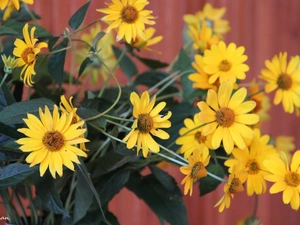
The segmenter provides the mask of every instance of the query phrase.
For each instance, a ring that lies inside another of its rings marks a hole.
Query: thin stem
[[[77,183],[75,180],[75,172],[72,177],[71,185],[70,190],[68,194],[68,196],[65,204],[65,208],[68,212],[70,209],[70,201],[71,203],[73,193]]]
[[[161,148],[171,154],[175,156],[176,157],[180,158],[182,161],[187,162],[189,161],[187,160],[178,154],[161,145],[159,145],[160,147]]]
[[[150,152],[151,152],[160,156],[169,160],[170,161],[177,163],[177,164],[182,166],[186,166],[189,164],[184,163],[173,158],[167,156],[158,152],[154,152],[150,150]]]
[[[228,181],[215,175],[207,171],[207,174],[213,178],[215,178],[215,179],[220,181],[224,183],[228,183],[226,182]]]
[[[29,190],[28,185],[25,184],[24,187],[25,185],[25,190],[27,198],[30,204],[31,214],[31,224],[33,225],[37,225],[38,223],[38,217],[37,210],[33,202],[31,190]]]
[[[113,119],[118,120],[130,122],[134,122],[134,120],[122,118],[109,115],[104,115],[104,117]]]
[[[75,34],[87,28],[100,21],[101,21],[101,18],[98,19],[90,23],[83,27],[72,32],[72,34]]]
[[[8,189],[4,190],[0,190],[1,197],[4,202],[5,209],[9,219],[9,222],[14,224],[18,224],[22,225],[23,223],[20,218],[13,205],[12,206],[12,202],[10,196],[8,192]]]
[[[252,217],[255,218],[256,218],[258,207],[259,197],[256,193],[254,196],[255,196],[254,209],[253,210]]]
[[[32,92],[32,87],[29,86],[28,89],[27,96],[27,100],[30,100],[31,90]]]
[[[8,76],[9,74],[10,73],[5,73],[5,74],[0,84],[0,89]]]
[[[150,93],[157,88],[162,84],[166,83],[167,81],[177,76],[177,72],[176,72],[172,74],[169,74],[171,75],[164,78],[164,79],[157,83],[155,85],[148,89],[149,94]]]
[[[73,38],[70,40],[77,42],[81,42],[85,44],[91,49],[92,47],[89,43],[83,40],[75,38],[74,40]]]
[[[95,116],[88,118],[85,119],[86,122],[92,120],[96,119],[106,114],[107,113],[118,103],[121,96],[122,90],[120,85],[114,74],[111,72],[105,63],[103,63],[103,64],[108,70],[110,74],[114,79],[116,82],[118,89],[118,95],[116,100],[115,101],[108,109],[101,113]]]
[[[251,83],[239,84],[240,87],[248,87],[257,86],[261,86],[266,85],[266,82],[260,82],[258,83]]]
[[[248,96],[249,99],[254,96],[258,94],[259,94],[265,90],[263,89],[260,90],[253,94]]]
[[[115,65],[112,70],[112,73],[114,73],[120,63],[124,56],[127,51],[127,47],[125,46],[118,59]]]
[[[74,54],[71,54],[71,64],[70,69],[69,82],[68,80],[69,84],[69,87],[68,92],[69,90],[69,95],[71,95],[72,91],[72,81],[73,75],[75,68],[75,58],[74,49],[76,49],[77,43],[76,41],[74,44],[74,48],[72,48],[72,53]]]
[[[162,101],[162,100],[178,96],[180,97],[183,95],[179,92],[175,93],[173,93],[157,97],[156,100],[158,101]]]
[[[42,53],[39,55],[50,55],[58,53],[69,49],[72,48],[72,43],[68,46],[54,51]]]
[[[106,146],[109,142],[110,140],[110,138],[107,138],[100,146],[95,153],[95,155],[94,153],[91,159],[92,162],[99,154]]]
[[[21,202],[20,198],[14,189],[13,187],[12,190],[12,194],[15,199],[19,209],[20,209],[23,219],[26,225],[28,225],[29,224],[27,218],[24,208]]]
[[[28,13],[30,17],[31,17],[35,24],[38,24],[38,20],[37,19],[34,15],[30,10],[28,7],[28,5],[24,3],[24,6],[26,7],[24,7]]]
[[[128,127],[115,122],[110,120],[106,120],[107,122],[113,124],[122,128],[128,131],[132,130],[130,129],[132,128],[128,128]]]
[[[219,159],[228,160],[230,158],[228,157],[215,155],[215,158]]]

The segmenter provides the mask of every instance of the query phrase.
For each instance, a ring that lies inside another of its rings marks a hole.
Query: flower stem
[[[254,209],[253,210],[252,217],[255,218],[256,218],[257,211],[258,207],[258,203],[259,197],[256,193],[254,196],[255,196]]]
[[[38,223],[38,217],[37,210],[34,204],[32,198],[32,194],[30,189],[29,191],[30,185],[29,188],[27,184],[23,185],[25,186],[25,190],[27,198],[30,204],[31,216],[31,224],[33,225],[37,225]]]
[[[169,160],[170,161],[177,163],[177,164],[182,166],[186,166],[189,164],[184,163],[173,158],[167,156],[158,152],[154,152],[150,150],[150,152],[151,152],[160,156]]]
[[[187,163],[189,161],[187,160],[178,154],[167,148],[161,145],[159,145],[160,147],[161,148],[171,154],[178,158],[179,158],[183,161]]]
[[[21,213],[21,214],[26,225],[28,225],[29,224],[27,218],[24,208],[21,202],[20,198],[14,189],[13,187],[12,189],[12,194],[17,204],[19,209],[20,209]]]
[[[228,181],[215,175],[209,172],[207,172],[208,175],[215,179],[224,183],[228,183],[226,182]]]
[[[96,158],[99,154],[106,146],[109,142],[110,140],[110,138],[107,138],[100,146],[97,150],[93,155],[91,159],[89,160],[92,161],[96,159]]]
[[[77,183],[75,180],[75,172],[72,177],[71,185],[70,190],[68,194],[67,199],[65,204],[65,208],[68,212],[69,211],[71,207],[70,206],[70,201],[71,203],[73,193]]]
[[[130,122],[134,122],[134,120],[122,118],[109,115],[104,115],[104,117],[113,119],[118,120]]]
[[[10,73],[5,73],[5,74],[0,84],[0,89],[8,76],[9,74]]]

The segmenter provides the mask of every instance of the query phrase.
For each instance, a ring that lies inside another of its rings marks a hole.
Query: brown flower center
[[[153,120],[151,116],[147,114],[143,114],[139,115],[137,123],[138,130],[142,133],[149,133],[152,128],[153,128],[154,124]]]
[[[249,99],[255,101],[256,105],[252,112],[255,113],[259,112],[260,109],[261,111],[262,107],[262,102],[258,100],[256,100],[253,98]]]
[[[293,81],[291,77],[292,76],[290,76],[287,74],[281,74],[278,78],[277,80],[277,84],[279,88],[285,90],[289,90],[291,87],[293,83]]]
[[[220,64],[219,65],[219,69],[224,72],[226,72],[230,70],[232,66],[230,62],[227,60],[222,60]]]
[[[44,136],[42,140],[42,141],[46,148],[50,151],[56,151],[60,150],[63,146],[65,141],[63,136],[60,132],[56,131],[48,131]]]
[[[28,47],[22,52],[21,57],[26,64],[32,64],[34,62],[35,58],[34,52],[32,48]]]
[[[78,121],[76,115],[73,116],[73,117],[70,125],[77,124],[75,123],[79,122],[79,119]]]
[[[290,172],[286,174],[285,177],[285,181],[289,186],[296,187],[300,184],[300,177],[298,173],[294,172]]]
[[[137,9],[135,7],[128,5],[123,8],[121,13],[122,21],[128,23],[134,23],[138,18],[138,14],[139,16]]]
[[[227,107],[224,107],[222,108],[216,112],[216,120],[218,124],[224,127],[229,127],[233,124],[235,120],[235,116],[234,111]]]
[[[248,173],[251,174],[257,174],[260,170],[260,169],[256,161],[254,160],[250,160],[247,164],[248,169],[249,167]]]
[[[207,169],[206,171],[204,164],[203,166],[202,162],[196,162],[192,168],[190,176],[193,180],[197,180],[203,177],[207,176]]]
[[[194,136],[195,140],[200,144],[203,143],[207,140],[207,137],[203,135],[202,134],[201,132],[197,131]]]
[[[243,185],[242,184],[242,183],[239,178],[234,177],[231,182],[230,185],[229,189],[228,189],[230,194],[234,194],[240,192],[242,192],[244,189]]]

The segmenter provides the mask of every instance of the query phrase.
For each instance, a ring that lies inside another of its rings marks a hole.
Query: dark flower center
[[[216,120],[219,125],[225,127],[229,127],[233,124],[235,120],[235,116],[234,111],[227,107],[223,107],[225,108],[222,108],[218,111],[216,113]]]
[[[153,127],[154,123],[152,117],[150,115],[146,114],[142,114],[138,116],[137,126],[139,131],[142,133],[149,133]]]
[[[249,167],[248,173],[251,174],[256,174],[258,173],[260,169],[256,161],[254,160],[250,160],[247,164],[248,169]]]
[[[21,57],[26,64],[31,64],[35,61],[35,57],[33,49],[29,47],[28,47],[22,52]]]
[[[65,141],[63,136],[60,132],[56,131],[48,131],[44,136],[42,140],[42,141],[46,148],[50,151],[56,151],[60,150],[63,146]]]
[[[196,162],[192,168],[190,176],[193,180],[197,180],[203,177],[207,176],[207,169],[206,171],[205,167],[202,162]]]
[[[300,184],[300,177],[298,173],[294,172],[290,172],[286,174],[285,177],[285,181],[289,186],[296,187]]]
[[[194,137],[196,141],[200,144],[205,142],[207,138],[205,137],[207,136],[203,136],[201,132],[200,133],[199,131],[195,133]]]
[[[232,66],[230,62],[227,60],[222,60],[220,64],[219,65],[219,69],[224,72],[226,72],[230,70]]]
[[[128,5],[123,8],[121,13],[122,21],[128,23],[134,23],[138,18],[138,12],[136,8],[132,6]]]
[[[234,194],[240,192],[242,192],[244,189],[243,185],[242,184],[242,183],[239,178],[234,177],[231,182],[230,185],[229,189],[228,189],[230,194]]]
[[[291,87],[293,83],[293,81],[291,77],[292,76],[290,76],[287,74],[281,74],[278,78],[277,80],[277,84],[279,88],[285,90],[289,90]]]

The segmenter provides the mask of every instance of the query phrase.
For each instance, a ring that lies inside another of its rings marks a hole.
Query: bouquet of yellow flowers
[[[220,213],[229,207],[235,194],[245,191],[248,196],[255,196],[255,201],[266,192],[273,194],[283,192],[283,204],[289,204],[294,211],[300,208],[300,150],[294,151],[293,137],[272,137],[262,131],[263,122],[270,119],[268,112],[271,104],[267,93],[275,92],[274,105],[282,104],[286,113],[299,115],[300,103],[300,56],[289,58],[286,52],[277,54],[270,60],[266,60],[260,75],[249,83],[244,82],[249,69],[245,47],[223,41],[223,37],[230,29],[228,21],[222,19],[226,8],[214,8],[208,3],[197,13],[184,16],[185,25],[183,29],[184,43],[176,58],[170,63],[143,57],[139,52],[144,51],[160,54],[153,46],[162,40],[162,36],[155,36],[155,12],[146,9],[149,2],[145,0],[111,0],[105,8],[97,9],[101,18],[83,26],[83,21],[90,8],[89,0],[73,14],[61,35],[55,36],[39,25],[39,16],[28,8],[26,4],[34,4],[33,0],[7,0],[0,3],[3,16],[0,32],[2,37],[0,95],[0,194],[5,207],[8,221],[12,224],[119,224],[117,217],[110,212],[108,206],[111,199],[125,187],[146,203],[157,216],[163,225],[165,221],[172,225],[188,225],[188,219],[182,195],[193,195],[193,187],[199,187],[201,197],[214,191],[219,185],[223,186],[224,194],[215,205]],[[163,161],[174,164],[182,175],[183,194],[174,178],[157,165]],[[253,214],[241,224],[260,224],[255,209]],[[69,73],[66,58],[72,53],[71,69],[76,71],[76,77]],[[137,61],[148,68],[146,72],[138,73]],[[150,170],[147,176],[142,172],[146,167]],[[21,196],[26,199],[26,204],[21,200]],[[119,67],[121,74],[115,73]],[[273,185],[268,189],[267,182]]]

